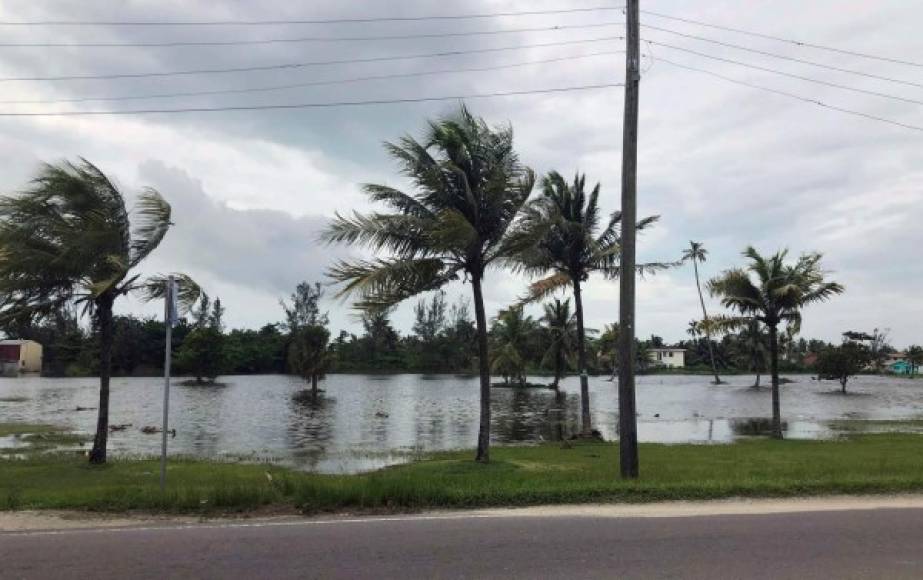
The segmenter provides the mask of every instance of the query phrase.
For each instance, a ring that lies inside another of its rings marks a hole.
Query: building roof
[[[12,339],[8,339],[6,340],[0,340],[0,345],[21,345],[30,343],[39,344],[35,341],[30,340]]]
[[[686,352],[684,351],[688,349],[682,348],[651,348],[647,349],[653,352]]]

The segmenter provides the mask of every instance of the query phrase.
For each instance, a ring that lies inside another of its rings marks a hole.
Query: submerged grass
[[[0,423],[0,436],[24,435],[29,434],[49,434],[62,431],[62,427],[44,424],[38,424],[13,422],[11,423]]]
[[[670,445],[648,444],[641,445],[642,477],[637,482],[618,479],[618,445],[602,443],[581,443],[567,449],[551,444],[533,447],[494,447],[490,465],[475,464],[471,452],[438,453],[418,462],[358,475],[313,475],[271,466],[179,460],[170,461],[168,490],[162,494],[158,487],[159,470],[157,460],[115,461],[104,467],[92,467],[72,456],[32,456],[3,463],[0,472],[0,509],[68,508],[117,511],[128,510],[183,512],[242,511],[267,506],[297,508],[307,512],[346,510],[404,510],[592,502],[638,502],[686,499],[923,491],[923,438],[911,434],[859,435],[835,441],[793,441],[749,440],[727,445]]]
[[[0,397],[0,403],[19,403],[26,402],[30,400],[28,397],[22,396],[7,396],[3,397]]]

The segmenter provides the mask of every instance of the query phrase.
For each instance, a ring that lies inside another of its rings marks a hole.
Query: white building
[[[681,368],[685,366],[685,349],[675,348],[650,348],[648,357],[656,366],[664,366],[670,368]]]

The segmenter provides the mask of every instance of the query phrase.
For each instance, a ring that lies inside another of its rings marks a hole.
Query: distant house
[[[905,360],[900,360],[886,365],[887,371],[894,374],[903,375],[908,375],[912,374],[913,369],[909,361]]]
[[[657,366],[664,366],[670,368],[681,368],[685,366],[685,349],[677,348],[651,348],[648,355],[649,359]]]
[[[29,340],[2,340],[0,343],[0,362],[6,374],[12,373],[33,372],[41,372],[42,368],[43,346],[37,342]]]
[[[909,361],[905,352],[889,352],[881,356],[881,359],[872,361],[867,365],[867,369],[879,372],[884,371],[899,374],[909,374]],[[902,369],[908,369],[906,373]]]
[[[818,353],[810,352],[805,355],[802,360],[802,365],[809,368],[815,366],[818,360]]]

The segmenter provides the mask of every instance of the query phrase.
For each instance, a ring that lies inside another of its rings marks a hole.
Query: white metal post
[[[166,480],[167,440],[169,420],[169,407],[172,341],[172,310],[174,286],[174,276],[169,276],[166,283],[165,300],[165,314],[164,319],[166,328],[164,374],[164,393],[163,408],[162,441],[160,476],[160,482],[161,490],[165,490]]]

